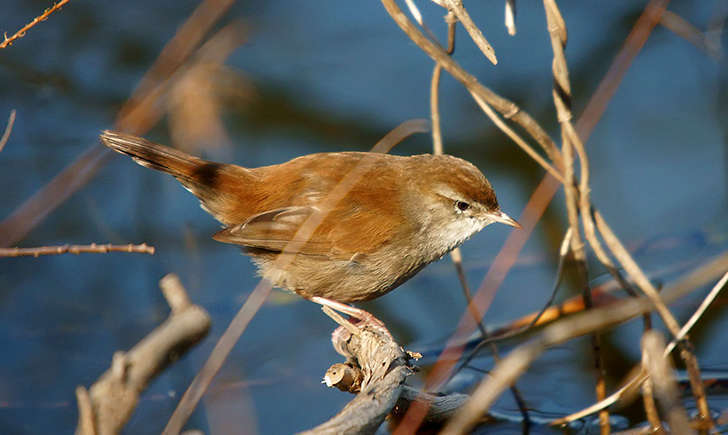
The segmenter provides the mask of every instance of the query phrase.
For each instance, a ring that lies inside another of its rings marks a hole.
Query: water
[[[165,273],[178,272],[193,301],[208,309],[214,319],[210,336],[150,385],[128,427],[127,433],[158,433],[180,396],[256,282],[253,265],[234,248],[208,239],[219,227],[174,180],[115,155],[96,177],[37,226],[18,246],[100,242],[153,244],[157,255],[115,254],[3,259],[0,265],[0,346],[6,350],[0,369],[0,425],[6,433],[70,432],[77,421],[74,387],[91,384],[108,366],[114,350],[129,348],[167,317],[168,309],[156,284]],[[389,130],[406,119],[428,117],[431,61],[402,34],[378,2],[317,2],[315,6],[275,1],[236,4],[223,23],[239,19],[249,26],[249,42],[233,52],[226,63],[240,76],[221,75],[216,84],[226,91],[220,107],[226,135],[206,136],[191,145],[208,158],[254,166],[276,163],[310,152],[368,149]],[[726,248],[726,66],[659,25],[630,69],[588,143],[594,203],[648,271],[678,270],[686,260],[692,266]],[[18,116],[9,143],[0,155],[0,209],[4,218],[97,140],[98,131],[111,127],[116,113],[165,44],[196,6],[194,2],[71,3],[0,54],[0,120],[16,108]],[[337,412],[351,397],[318,383],[327,367],[339,359],[328,342],[334,324],[312,304],[277,293],[254,318],[189,424],[213,433],[239,432],[290,433],[315,426]],[[551,53],[541,6],[519,3],[518,36],[509,38],[503,30],[501,5],[466,5],[495,48],[499,61],[497,68],[486,63],[463,31],[458,33],[457,60],[485,84],[528,110],[558,139],[551,99]],[[446,152],[472,160],[491,179],[505,211],[518,217],[543,172],[494,128],[456,81],[443,74],[441,104]],[[447,259],[432,265],[392,294],[364,306],[387,323],[396,338],[413,350],[443,343],[463,313],[464,303],[452,266]],[[575,111],[578,115],[623,41],[642,6],[624,0],[601,8],[562,4],[569,29],[569,58]],[[496,296],[485,320],[498,325],[540,308],[550,291],[558,245],[566,225],[563,197],[557,196]],[[544,355],[519,384],[530,406],[547,415],[562,415],[590,404],[593,397],[590,348],[579,339]],[[478,285],[511,229],[493,225],[463,246],[467,275],[472,287]],[[639,328],[627,325],[608,335],[610,387],[638,360]],[[696,348],[702,365],[726,365],[722,334],[728,318],[716,307],[698,328]],[[45,2],[9,1],[0,20],[0,28],[10,33],[48,6]],[[702,28],[714,13],[711,2],[675,3],[672,10]],[[394,150],[403,155],[430,151],[429,136],[419,134]],[[444,36],[440,8],[422,4],[425,19],[438,36]],[[170,116],[146,136],[170,144]],[[685,320],[699,299],[694,298],[675,309]],[[201,106],[186,106],[193,116],[209,127]],[[211,148],[226,136],[231,146]],[[499,411],[514,410],[505,397]],[[553,392],[566,384],[570,387],[555,398]],[[604,272],[594,266],[591,278]],[[564,296],[576,292],[567,285]]]

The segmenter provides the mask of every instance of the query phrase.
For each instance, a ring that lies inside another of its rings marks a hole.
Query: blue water
[[[156,255],[120,254],[14,258],[0,260],[0,343],[4,356],[0,369],[0,427],[4,433],[70,432],[77,421],[74,387],[91,384],[108,367],[114,350],[127,349],[167,317],[168,310],[156,282],[169,271],[179,274],[192,299],[212,313],[213,330],[201,344],[150,385],[126,433],[158,433],[194,374],[257,281],[253,265],[234,248],[208,238],[219,227],[171,177],[149,171],[116,154],[94,179],[41,222],[18,246],[24,247],[70,243],[149,243],[157,248]],[[221,114],[231,146],[196,149],[206,157],[251,166],[271,164],[316,151],[365,150],[403,120],[429,116],[429,82],[433,63],[398,29],[378,2],[268,2],[237,3],[222,21],[242,20],[249,28],[248,42],[233,52],[227,62],[240,81],[222,97]],[[587,145],[591,163],[593,199],[609,223],[648,270],[676,269],[687,260],[692,266],[726,248],[726,123],[726,66],[659,25],[625,76]],[[0,126],[12,108],[18,115],[9,143],[0,155],[0,220],[9,214],[96,141],[99,131],[112,126],[116,113],[163,47],[197,5],[190,1],[72,2],[0,54]],[[242,432],[289,433],[310,428],[332,416],[351,396],[324,388],[319,382],[328,365],[339,360],[328,340],[334,324],[313,305],[277,292],[255,317],[188,425],[214,433]],[[551,51],[541,6],[519,2],[518,36],[507,37],[502,24],[502,5],[474,1],[466,6],[495,48],[500,64],[490,66],[462,31],[458,33],[456,59],[485,84],[528,110],[557,139],[559,135],[551,100]],[[517,218],[544,172],[494,128],[459,84],[445,74],[441,84],[442,123],[446,152],[472,160],[491,179],[504,209]],[[386,322],[400,342],[413,350],[446,340],[463,313],[464,301],[449,259],[432,265],[392,294],[364,306]],[[643,2],[622,1],[599,7],[566,2],[561,5],[570,31],[568,49],[575,113],[580,113],[639,14]],[[495,298],[486,321],[499,324],[541,308],[550,290],[558,245],[566,225],[562,194],[558,194]],[[580,340],[547,353],[519,384],[530,406],[546,414],[562,415],[592,403],[591,350]],[[493,225],[462,246],[470,286],[476,288],[511,229]],[[639,327],[619,328],[608,340],[611,388],[638,358]],[[724,333],[728,319],[718,307],[700,328],[697,352],[702,364],[726,365]],[[47,2],[7,0],[0,18],[0,30],[11,33],[48,6]],[[713,2],[674,2],[670,9],[702,29],[713,15]],[[404,155],[430,151],[430,136],[419,134],[393,151]],[[438,6],[421,4],[427,23],[440,38],[445,35]],[[166,116],[146,136],[163,143],[172,143]],[[693,299],[676,309],[684,320],[696,303]],[[554,389],[569,384],[568,390],[554,398]],[[604,271],[595,266],[589,275],[595,279]],[[564,296],[576,292],[567,283]],[[234,91],[244,84],[251,93]]]

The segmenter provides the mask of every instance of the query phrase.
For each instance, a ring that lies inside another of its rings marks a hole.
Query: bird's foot
[[[310,297],[311,301],[326,307],[328,307],[335,311],[349,315],[350,317],[349,321],[358,327],[362,328],[367,326],[384,335],[389,338],[394,339],[383,322],[367,311],[350,305],[325,298],[319,297]]]

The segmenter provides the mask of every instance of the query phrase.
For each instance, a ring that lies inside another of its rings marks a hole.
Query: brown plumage
[[[430,262],[442,256],[488,224],[497,221],[517,226],[516,222],[500,211],[494,192],[487,180],[472,164],[451,156],[420,155],[409,157],[357,152],[325,153],[306,155],[281,164],[248,169],[235,165],[210,162],[134,136],[105,130],[101,136],[103,143],[116,151],[130,156],[141,165],[171,174],[200,199],[202,207],[226,227],[212,237],[219,241],[241,245],[257,264],[262,275],[278,287],[293,291],[307,298],[317,296],[341,302],[350,302],[375,298],[393,289]],[[306,220],[317,216],[323,219],[288,264],[282,265],[275,261]],[[332,204],[328,196],[343,181],[351,184],[344,197]]]

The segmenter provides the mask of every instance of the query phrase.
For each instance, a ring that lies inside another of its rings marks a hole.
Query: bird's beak
[[[500,210],[494,213],[489,213],[488,216],[495,221],[501,223],[514,227],[518,229],[522,229],[522,226],[514,219],[509,216],[505,213]]]

